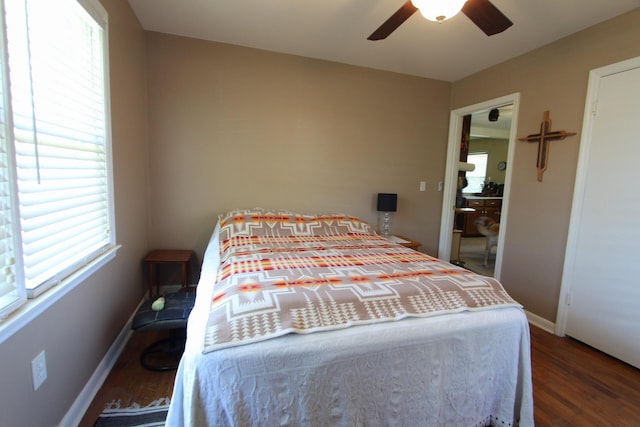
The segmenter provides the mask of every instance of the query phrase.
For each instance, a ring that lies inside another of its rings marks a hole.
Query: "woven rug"
[[[169,405],[169,398],[161,398],[144,407],[135,404],[126,408],[120,408],[120,402],[113,402],[107,405],[105,409],[101,414],[94,425],[94,427],[146,427],[165,426],[165,422]]]

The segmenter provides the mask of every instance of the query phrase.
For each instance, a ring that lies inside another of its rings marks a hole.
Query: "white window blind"
[[[19,235],[17,226],[19,222],[14,205],[15,195],[15,180],[13,172],[12,151],[12,134],[6,60],[4,10],[0,2],[0,57],[2,61],[0,68],[0,270],[0,320],[24,302],[25,298],[25,289],[20,284],[17,276],[21,274],[18,264],[20,260],[19,254]]]
[[[29,297],[36,297],[115,245],[112,204],[107,82],[105,69],[106,35],[106,18],[95,20],[96,9],[84,10],[90,1],[82,0],[82,5],[76,0],[4,0],[6,10],[9,72],[22,249],[24,283]]]

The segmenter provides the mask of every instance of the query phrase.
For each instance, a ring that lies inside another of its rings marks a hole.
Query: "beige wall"
[[[148,33],[148,93],[151,178],[150,233],[152,247],[190,248],[202,253],[220,212],[237,207],[262,207],[287,209],[304,212],[333,211],[346,212],[376,223],[375,196],[378,192],[398,192],[399,199],[394,231],[422,241],[424,251],[437,254],[442,193],[436,190],[444,172],[451,84],[386,72],[223,44],[156,33]],[[427,191],[419,192],[419,181],[427,181]]]
[[[0,425],[53,425],[66,413],[143,295],[140,261],[149,247],[185,247],[202,252],[219,212],[234,207],[266,206],[308,211],[327,210],[349,212],[375,222],[375,193],[398,191],[400,199],[395,231],[423,241],[426,252],[437,253],[442,194],[435,189],[444,172],[449,110],[515,92],[521,92],[519,136],[537,130],[543,111],[550,109],[555,129],[580,132],[589,69],[640,55],[640,9],[452,84],[373,70],[142,31],[125,0],[102,0],[110,15],[111,83],[117,234],[122,247],[114,261],[0,346],[0,395]],[[535,181],[535,145],[517,143],[509,225],[506,236],[503,280],[509,292],[532,312],[552,321],[555,317],[580,135],[552,144],[550,164],[542,183]],[[32,391],[30,361],[44,348],[50,376],[37,392]],[[427,192],[418,192],[418,182],[427,181]]]
[[[501,280],[510,294],[524,305],[526,309],[550,321],[555,322],[569,221],[589,70],[640,55],[640,8],[631,12],[454,83],[451,108],[456,109],[515,92],[521,92],[521,101],[518,128],[518,137],[538,132],[543,112],[549,109],[554,129],[578,132],[576,136],[551,143],[549,166],[541,183],[537,181],[535,165],[537,145],[518,141],[515,149],[514,170]]]
[[[148,157],[146,142],[145,58],[144,35],[127,2],[120,0],[102,0],[109,13],[111,58],[112,118],[116,208],[117,238],[122,247],[114,260],[9,339],[0,345],[0,426],[56,426],[74,402],[143,296],[140,260],[148,248],[147,219]],[[33,391],[30,361],[44,348],[49,377],[37,391]]]

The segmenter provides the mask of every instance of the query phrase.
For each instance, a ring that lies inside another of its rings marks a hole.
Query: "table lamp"
[[[382,237],[389,237],[390,233],[389,231],[391,219],[391,212],[396,212],[397,208],[397,194],[393,193],[378,193],[377,200],[377,211],[381,213],[382,217],[382,229],[380,230]]]

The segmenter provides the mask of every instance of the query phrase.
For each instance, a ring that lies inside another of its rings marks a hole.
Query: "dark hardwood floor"
[[[640,371],[601,352],[570,338],[560,338],[531,326],[531,342],[535,416],[536,426],[581,427],[640,427]],[[135,333],[82,420],[81,427],[91,427],[106,404],[120,399],[122,408],[137,403],[144,406],[159,398],[171,396],[175,372],[154,372],[143,369],[139,363],[138,356],[144,347],[158,338],[160,333]]]
[[[625,427],[640,427],[640,370],[622,362],[571,338],[560,338],[532,326],[531,330],[534,403],[534,411],[536,426]]]
[[[139,358],[142,350],[153,342],[168,336],[168,331],[155,331],[157,332],[134,333],[124,350],[85,414],[79,426],[84,427],[92,427],[100,414],[107,404],[119,401],[122,408],[129,407],[135,404],[144,407],[158,399],[166,397],[171,398],[175,376],[175,371],[161,372],[147,370],[140,365]]]

